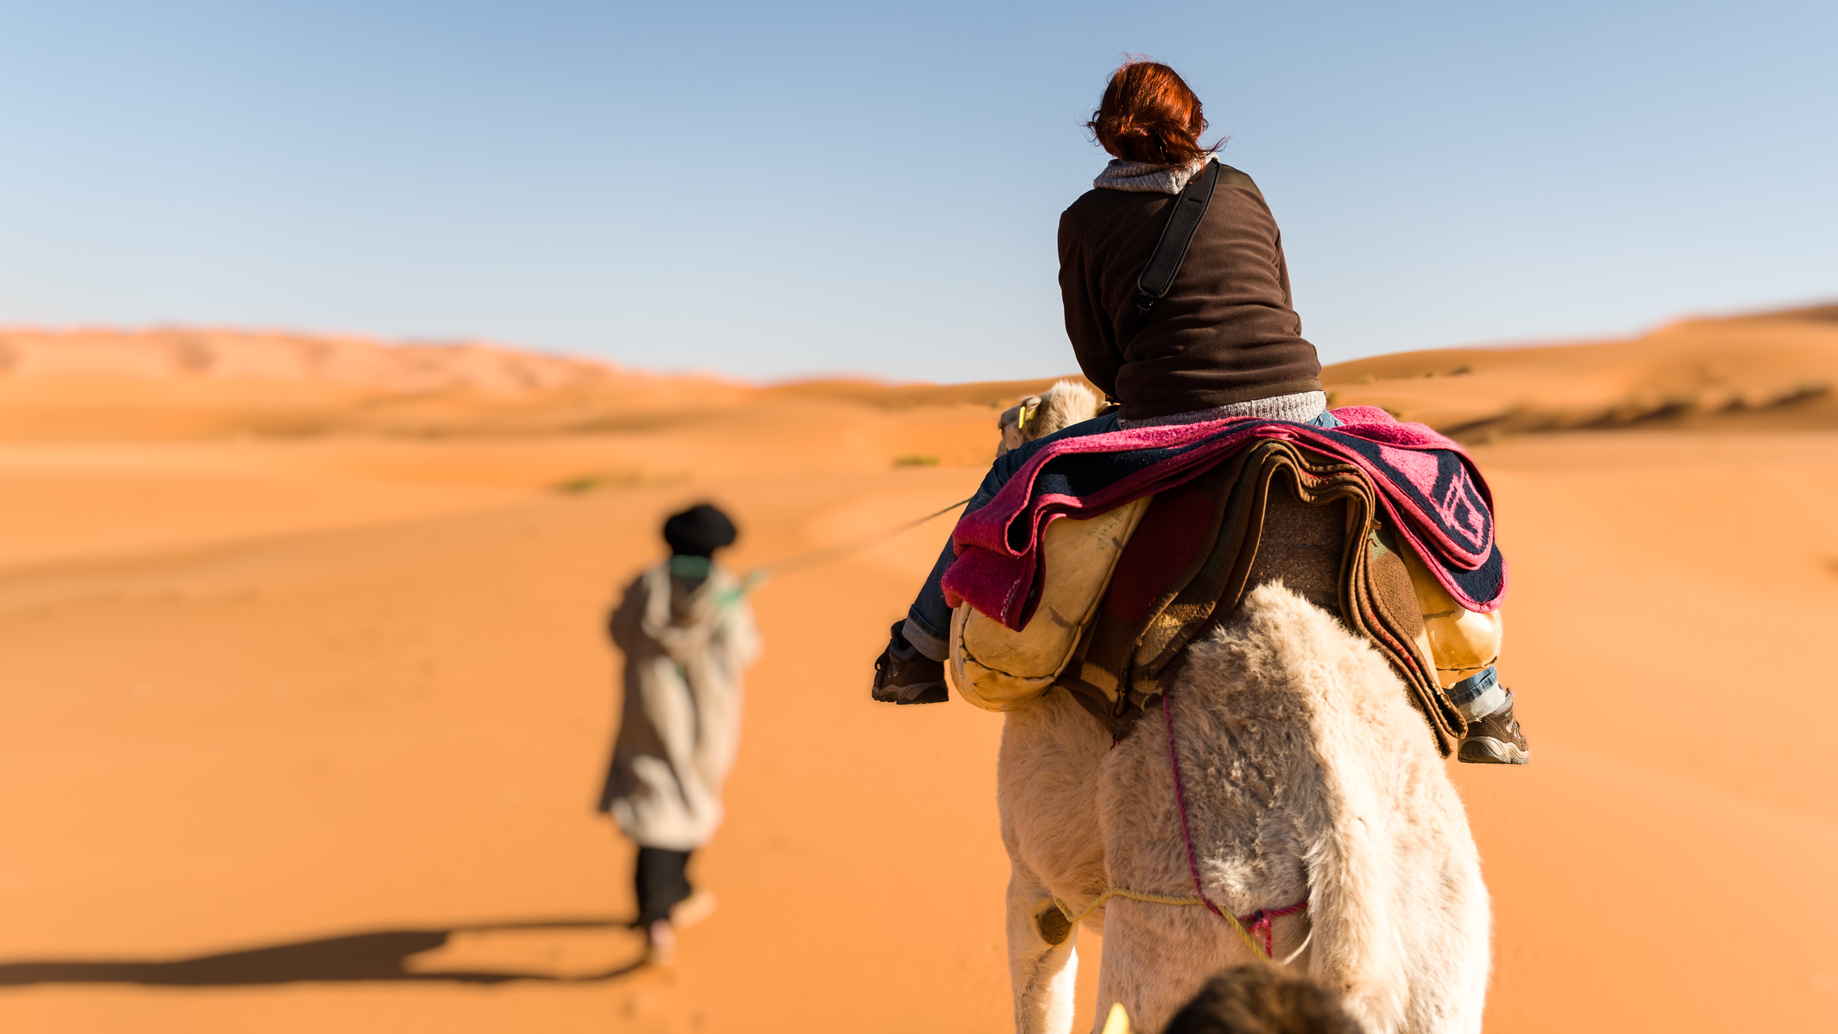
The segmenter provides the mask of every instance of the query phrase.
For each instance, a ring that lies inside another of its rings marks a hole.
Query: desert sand
[[[897,709],[867,700],[868,666],[948,530],[948,518],[764,585],[754,599],[768,651],[749,677],[747,725],[724,828],[695,865],[720,908],[686,933],[674,967],[636,969],[627,845],[593,809],[617,711],[617,661],[599,627],[624,582],[661,553],[655,527],[670,509],[709,498],[735,514],[744,535],[726,562],[741,570],[872,535],[969,495],[993,449],[995,412],[1035,384],[900,386],[831,382],[755,388],[706,377],[661,377],[484,346],[434,347],[230,332],[0,332],[0,494],[0,1029],[11,1031],[1006,1031],[1009,1025],[1001,905],[1006,872],[992,796],[1000,718],[960,703]],[[1489,1031],[1827,1029],[1838,996],[1838,760],[1823,743],[1838,714],[1825,652],[1838,614],[1838,311],[1680,322],[1634,340],[1400,354],[1329,369],[1336,404],[1378,404],[1461,435],[1491,479],[1512,573],[1503,674],[1516,691],[1536,757],[1527,769],[1450,765],[1469,805],[1497,915]],[[1086,1009],[1102,941],[1084,934]]]

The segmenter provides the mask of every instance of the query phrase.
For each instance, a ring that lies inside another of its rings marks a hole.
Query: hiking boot
[[[1529,763],[1529,746],[1513,714],[1513,697],[1508,689],[1505,703],[1493,713],[1469,723],[1467,733],[1459,744],[1458,761],[1471,763],[1521,765]]]
[[[908,642],[903,634],[904,620],[892,625],[889,647],[875,660],[875,675],[871,695],[874,700],[899,704],[918,704],[940,702],[948,700],[943,663],[926,657]]]

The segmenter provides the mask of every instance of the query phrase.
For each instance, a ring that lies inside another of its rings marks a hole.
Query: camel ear
[[[1132,1028],[1126,1011],[1122,1003],[1113,1003],[1103,1028],[1100,1034],[1132,1034]]]
[[[1001,437],[996,454],[998,458],[1034,437],[1028,433],[1032,419],[1042,400],[1040,396],[1030,396],[1023,399],[1016,405],[1003,412],[997,420]]]

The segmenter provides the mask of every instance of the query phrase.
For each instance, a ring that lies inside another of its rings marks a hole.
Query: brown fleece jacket
[[[1300,319],[1294,311],[1278,227],[1254,181],[1240,171],[1224,165],[1205,216],[1169,292],[1155,306],[1132,339],[1119,349],[1118,330],[1133,298],[1137,280],[1164,225],[1177,195],[1098,188],[1085,193],[1063,213],[1059,228],[1060,280],[1068,333],[1085,376],[1121,404],[1124,419],[1144,419],[1321,388],[1315,347],[1300,336]]]

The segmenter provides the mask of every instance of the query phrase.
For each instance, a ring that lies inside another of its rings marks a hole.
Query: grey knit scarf
[[[1187,165],[1172,167],[1150,163],[1113,159],[1093,181],[1095,187],[1125,191],[1179,194],[1189,180],[1199,173],[1214,156],[1209,153]]]
[[[1119,419],[1119,426],[1124,429],[1164,425],[1198,423],[1237,417],[1249,417],[1307,423],[1319,418],[1327,409],[1327,398],[1323,391],[1316,390],[1276,396],[1236,403],[1205,409],[1137,420]]]

